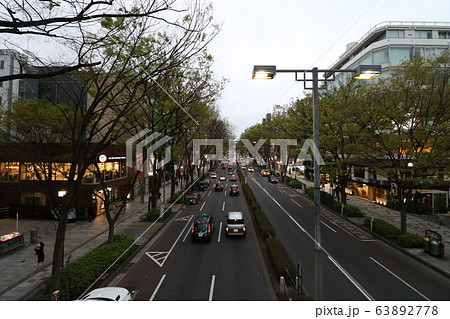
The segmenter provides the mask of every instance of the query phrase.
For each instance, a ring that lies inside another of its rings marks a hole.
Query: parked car
[[[193,193],[186,196],[186,204],[197,205],[198,203],[200,198],[199,194],[195,193]]]
[[[191,236],[192,240],[200,240],[205,239],[211,241],[212,237],[212,233],[215,227],[215,223],[213,217],[208,215],[209,214],[203,214],[199,216],[198,215],[194,222],[191,229]]]
[[[118,287],[104,287],[102,288],[94,289],[83,297],[81,300],[84,301],[131,301],[132,299],[131,293],[126,288]]]
[[[228,235],[240,235],[245,236],[246,234],[246,228],[244,218],[244,214],[241,212],[229,212],[227,216],[227,220],[225,228],[225,234]]]
[[[268,181],[271,183],[278,183],[278,178],[275,176],[271,175],[268,177]]]
[[[217,191],[223,191],[224,185],[224,184],[220,182],[216,182],[214,185],[214,190]]]
[[[231,175],[229,179],[231,181],[236,181],[237,179],[237,177],[235,175]]]
[[[231,196],[239,196],[239,186],[236,184],[232,184],[229,189],[230,195]]]

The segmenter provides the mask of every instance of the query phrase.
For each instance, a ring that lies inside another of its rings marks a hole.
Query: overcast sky
[[[217,77],[229,78],[229,82],[218,104],[222,114],[235,128],[236,138],[248,127],[261,122],[262,117],[276,104],[285,105],[297,97],[303,97],[303,83],[294,81],[294,74],[278,74],[273,81],[259,81],[251,79],[253,65],[264,64],[276,65],[278,69],[287,68],[308,69],[313,67],[328,68],[344,53],[347,43],[358,41],[374,26],[385,21],[411,21],[450,22],[450,0],[312,0],[211,0],[214,6],[214,19],[223,27],[208,49],[215,58],[214,70]]]

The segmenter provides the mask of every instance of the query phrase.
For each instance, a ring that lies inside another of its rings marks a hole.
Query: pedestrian
[[[38,246],[34,249],[35,253],[38,258],[37,263],[35,270],[37,270],[40,264],[43,267],[45,267],[44,261],[45,259],[44,246],[46,245],[42,242],[40,242]]]

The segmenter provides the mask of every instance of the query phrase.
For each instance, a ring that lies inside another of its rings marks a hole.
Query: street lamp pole
[[[298,70],[298,69],[279,70],[273,65],[255,65],[253,71],[253,79],[273,79],[277,73],[295,73],[296,81],[300,81],[304,83],[304,89],[312,89],[313,93],[313,138],[315,146],[314,149],[314,228],[315,232],[314,237],[315,242],[314,247],[314,300],[323,300],[323,264],[321,240],[320,195],[320,168],[319,161],[320,157],[319,148],[320,144],[319,123],[319,72],[324,73],[323,77],[320,81],[324,83],[334,81],[336,73],[341,73],[348,72],[354,74],[353,79],[372,79],[381,74],[381,65],[360,65],[355,69],[318,70],[318,68]],[[306,78],[306,73],[312,73],[312,79]],[[312,87],[307,87],[306,82],[312,82]]]
[[[314,149],[314,227],[315,231],[314,262],[314,284],[315,288],[314,295],[314,300],[323,300],[323,269],[321,240],[320,209],[320,169],[319,160],[320,156],[319,151],[320,144],[319,137],[319,90],[318,69],[313,67],[312,72],[313,109],[313,138],[315,146]]]

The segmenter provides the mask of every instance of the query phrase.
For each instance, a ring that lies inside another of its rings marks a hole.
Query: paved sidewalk
[[[47,220],[18,220],[18,231],[25,235],[25,245],[15,249],[0,256],[0,301],[10,301],[27,300],[28,296],[50,278],[52,265],[53,252],[57,226],[57,221]],[[64,262],[70,259],[71,263],[107,241],[108,233],[108,223],[105,215],[98,215],[93,222],[81,221],[67,224]],[[142,244],[148,241],[162,225],[158,222],[150,228],[152,222],[143,222],[142,218],[147,214],[147,197],[144,203],[140,203],[140,197],[128,202],[125,214],[119,218],[115,234],[126,234],[132,236],[136,239],[144,232],[146,233],[138,240],[137,244]],[[30,232],[37,229],[38,241],[45,242],[45,266],[36,270],[37,258],[34,253],[35,243],[30,244]],[[16,219],[0,219],[0,236],[16,230]],[[183,205],[177,204],[172,207],[172,211],[177,211]],[[166,194],[167,199],[170,194],[170,187]]]
[[[407,214],[407,232],[424,236],[425,231],[426,229],[434,231],[442,235],[444,245],[444,258],[434,257],[429,254],[424,252],[423,248],[417,249],[411,249],[401,248],[417,259],[439,271],[448,277],[450,277],[450,236],[449,219],[446,220],[447,223],[443,225],[438,224],[433,218],[428,219],[427,217],[411,214]],[[400,212],[375,203],[365,199],[349,195],[347,198],[347,203],[358,208],[364,213],[366,217],[372,217],[382,219],[400,228]],[[308,187],[313,187],[314,183],[306,179],[297,177],[297,179]]]

